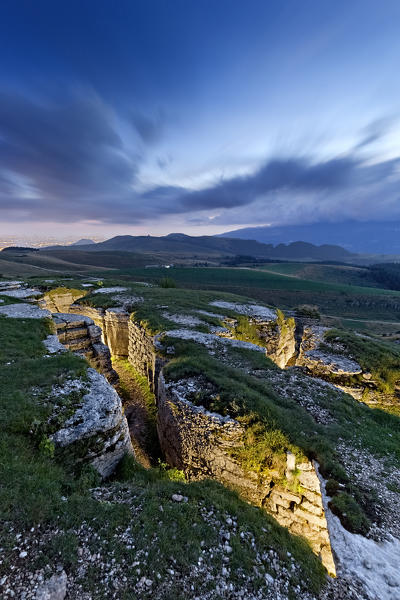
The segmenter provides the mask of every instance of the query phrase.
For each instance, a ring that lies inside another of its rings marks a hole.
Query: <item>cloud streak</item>
[[[182,215],[188,224],[195,222],[214,225],[304,222],[327,219],[339,220],[349,217],[358,219],[400,217],[400,158],[368,164],[359,152],[384,134],[391,123],[386,119],[375,121],[365,131],[361,141],[351,153],[325,160],[311,159],[303,156],[271,157],[250,174],[221,179],[203,189],[193,190],[177,185],[156,185],[145,192],[139,192],[140,171],[145,159],[144,146],[155,146],[164,134],[165,118],[161,112],[154,120],[138,114],[124,118],[103,101],[95,92],[87,91],[66,95],[63,100],[43,102],[15,93],[0,92],[0,217],[3,221],[26,220],[65,222],[91,221],[107,224],[135,224],[149,222],[158,216]],[[130,125],[138,133],[136,142],[123,134]]]

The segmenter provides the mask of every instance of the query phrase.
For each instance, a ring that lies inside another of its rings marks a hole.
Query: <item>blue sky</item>
[[[248,225],[298,223],[348,219],[400,219],[400,76],[399,1],[325,1],[149,0],[144,1],[61,0],[3,0],[0,10],[0,233],[28,231],[101,235],[184,232],[198,234],[214,233]]]

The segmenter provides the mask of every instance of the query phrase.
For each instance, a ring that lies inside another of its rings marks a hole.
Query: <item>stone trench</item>
[[[249,502],[262,507],[293,534],[305,537],[326,568],[329,574],[334,576],[336,571],[322,499],[320,483],[317,473],[317,465],[309,461],[296,464],[295,456],[288,452],[285,477],[287,485],[276,485],[271,481],[260,481],[258,474],[246,472],[232,457],[232,450],[236,447],[243,445],[244,429],[237,421],[208,411],[191,403],[179,389],[179,382],[165,384],[162,368],[166,361],[157,355],[157,339],[147,334],[141,326],[130,319],[129,313],[120,308],[97,309],[72,303],[74,298],[63,298],[58,302],[44,305],[52,312],[60,342],[70,349],[86,357],[90,364],[106,376],[111,384],[118,386],[118,376],[112,366],[112,358],[126,358],[135,371],[145,377],[151,390],[155,394],[157,409],[157,433],[162,454],[170,465],[182,469],[190,480],[212,478],[236,490]],[[280,366],[284,368],[295,352],[293,331],[286,333],[284,347],[271,347]],[[125,408],[133,446],[137,459],[141,452],[131,426],[140,416],[133,405]],[[150,460],[140,460],[144,466],[150,466]],[[64,312],[58,312],[53,309],[62,306]]]

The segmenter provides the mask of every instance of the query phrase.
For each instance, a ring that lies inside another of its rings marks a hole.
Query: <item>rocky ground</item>
[[[173,494],[159,503],[152,531],[142,533],[137,525],[145,508],[141,490],[130,486],[113,485],[92,489],[92,497],[104,504],[123,504],[129,508],[130,520],[116,530],[111,540],[106,531],[100,532],[88,521],[67,532],[77,541],[77,559],[72,565],[70,556],[66,557],[60,552],[55,563],[41,566],[46,548],[61,534],[58,528],[32,528],[27,532],[11,531],[14,539],[13,560],[9,573],[0,580],[3,599],[16,598],[23,600],[67,599],[91,600],[95,598],[153,598],[159,600],[170,598],[190,598],[194,600],[208,600],[241,598],[245,600],[287,600],[294,595],[305,600],[316,600],[316,596],[308,592],[301,581],[301,569],[289,552],[285,557],[272,548],[258,548],[252,531],[238,524],[238,519],[232,514],[222,513],[205,501],[198,501],[198,513],[205,524],[217,533],[217,542],[212,544],[206,540],[201,540],[197,560],[183,568],[174,557],[174,533],[169,541],[169,555],[166,569],[160,560],[160,569],[149,569],[149,555],[161,551],[158,531],[162,531],[171,503],[177,511],[190,501],[182,494]],[[251,570],[238,568],[232,558],[233,550],[231,539],[249,547],[252,553],[253,564]],[[193,522],[193,528],[200,527],[199,523]]]

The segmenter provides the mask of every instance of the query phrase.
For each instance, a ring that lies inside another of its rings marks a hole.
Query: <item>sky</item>
[[[110,237],[118,234],[161,235],[177,231],[195,235],[213,234],[251,225],[278,225],[347,220],[400,220],[400,1],[340,0],[150,0],[1,0],[0,11],[0,234]]]

